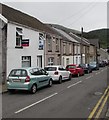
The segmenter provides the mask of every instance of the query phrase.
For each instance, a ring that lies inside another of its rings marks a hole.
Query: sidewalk
[[[109,119],[109,107],[106,114],[106,118]]]
[[[0,84],[0,93],[2,93],[7,92],[7,88],[6,84],[2,84],[4,85]]]

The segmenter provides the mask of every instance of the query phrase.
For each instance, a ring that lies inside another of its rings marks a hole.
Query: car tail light
[[[53,74],[58,75],[58,71],[57,71]]]
[[[28,75],[25,80],[25,82],[30,82],[30,77]]]

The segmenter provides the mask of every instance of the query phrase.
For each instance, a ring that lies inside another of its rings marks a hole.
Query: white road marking
[[[106,69],[102,69],[101,72],[102,72]]]
[[[85,79],[89,79],[93,76],[90,76]]]
[[[15,112],[15,114],[19,113],[29,108],[42,102],[58,94],[59,93],[55,93],[51,95],[36,102],[30,105],[19,110]]]
[[[87,79],[91,79],[89,78],[93,77],[93,75],[86,78]]]
[[[102,72],[97,72],[96,75],[101,73]]]
[[[66,88],[68,88],[72,87],[82,82],[83,81],[78,81],[80,82],[76,82],[76,83],[71,85]]]

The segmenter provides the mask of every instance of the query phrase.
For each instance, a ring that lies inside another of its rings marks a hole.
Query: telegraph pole
[[[83,59],[82,52],[82,44],[83,32],[83,27],[81,27],[81,39],[80,48],[81,60],[81,65],[83,63]]]

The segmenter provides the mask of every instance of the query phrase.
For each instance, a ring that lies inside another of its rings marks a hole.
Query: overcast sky
[[[59,24],[69,28],[79,30],[80,32],[81,27],[83,27],[85,32],[86,32],[97,29],[106,28],[107,26],[107,0],[75,0],[78,2],[76,2],[72,0],[72,2],[68,0],[63,2],[64,1],[60,0],[57,2],[56,1],[49,2],[49,0],[45,2],[42,1],[44,0],[39,0],[43,2],[40,2],[37,0],[37,2],[34,2],[34,0],[28,1],[16,2],[12,2],[12,0],[8,1],[4,0],[2,0],[3,3],[17,9],[30,15],[35,17],[41,21],[45,23]]]

